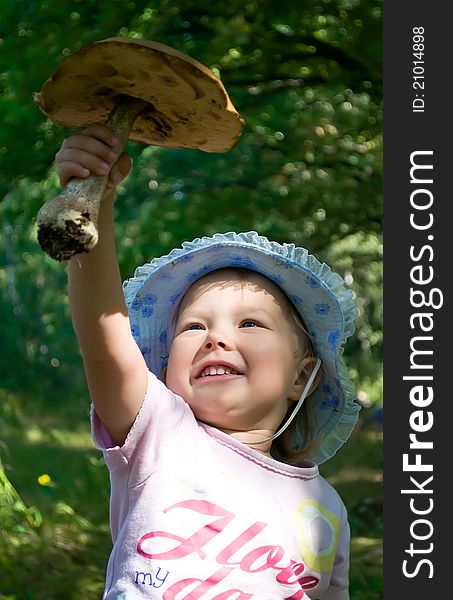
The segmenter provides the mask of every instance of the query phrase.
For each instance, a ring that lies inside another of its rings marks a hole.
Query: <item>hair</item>
[[[309,395],[305,400],[295,418],[284,432],[272,442],[271,455],[275,458],[290,464],[297,464],[308,458],[315,450],[319,443],[319,435],[313,436],[310,432],[312,431],[313,417],[310,408],[312,401]],[[299,343],[297,352],[301,354],[301,370],[311,363],[313,368],[316,361],[316,356],[308,329],[302,317],[295,306],[281,288],[269,278],[262,274],[246,268],[227,266],[217,271],[233,271],[241,284],[245,285],[250,279],[250,275],[255,273],[267,279],[280,290],[285,302],[284,313],[295,332]],[[280,426],[282,426],[295,408],[290,406]],[[294,447],[294,439],[301,439],[301,446]],[[318,381],[323,366],[318,372]]]
[[[295,418],[283,433],[272,442],[271,453],[275,458],[279,458],[290,464],[297,464],[308,458],[316,449],[320,441],[320,435],[313,436],[310,432],[312,431],[313,417],[311,408],[312,400],[308,394]],[[302,317],[288,297],[282,292],[286,300],[287,316],[296,333],[299,341],[299,345],[304,351],[300,367],[305,368],[310,362],[314,368],[316,357],[309,332]],[[292,413],[294,406],[290,406],[279,428],[283,425]],[[294,439],[301,439],[301,446],[294,446]],[[318,373],[318,381],[322,370],[322,365]]]

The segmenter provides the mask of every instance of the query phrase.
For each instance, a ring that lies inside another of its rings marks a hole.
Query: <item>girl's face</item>
[[[245,432],[252,435],[259,434],[259,439],[273,434],[283,419],[291,402],[298,399],[303,390],[305,377],[298,368],[305,351],[285,314],[287,307],[283,293],[271,282],[258,274],[248,273],[246,282],[233,270],[224,269],[208,275],[196,282],[188,291],[182,302],[170,351],[166,379],[167,386],[187,402],[198,420],[214,426],[228,433]]]

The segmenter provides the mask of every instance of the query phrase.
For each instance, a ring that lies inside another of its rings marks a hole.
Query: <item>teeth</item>
[[[238,375],[239,373],[235,370],[226,366],[221,365],[217,366],[209,366],[204,369],[199,377],[209,376],[222,375],[227,374],[227,375],[231,374]]]

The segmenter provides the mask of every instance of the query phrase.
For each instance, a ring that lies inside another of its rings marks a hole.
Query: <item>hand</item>
[[[55,160],[61,186],[64,187],[71,178],[76,177],[82,179],[87,178],[90,174],[105,175],[109,176],[107,187],[112,189],[130,173],[131,167],[131,160],[128,154],[123,152],[119,157],[115,151],[118,141],[114,133],[104,125],[96,124],[88,127],[79,133],[65,139],[60,150],[56,153]]]

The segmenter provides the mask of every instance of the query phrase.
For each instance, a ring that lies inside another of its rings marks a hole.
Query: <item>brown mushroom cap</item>
[[[226,152],[238,141],[245,123],[235,109],[221,81],[205,66],[188,56],[168,46],[152,41],[123,38],[110,38],[84,46],[77,52],[63,59],[60,65],[51,78],[44,83],[40,92],[35,94],[33,98],[44,114],[57,124],[67,127],[80,127],[106,121],[111,111],[122,95],[139,98],[149,103],[135,120],[129,139],[142,143],[169,147],[198,149],[209,152]]]

